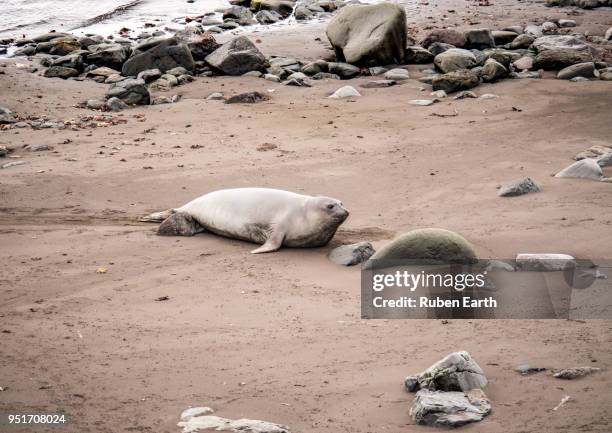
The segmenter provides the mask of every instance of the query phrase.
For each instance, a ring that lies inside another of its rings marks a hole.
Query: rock
[[[119,111],[124,110],[127,108],[129,108],[127,104],[120,99],[118,98],[110,98],[106,103],[106,108],[107,108],[111,111]]]
[[[6,146],[0,145],[0,157],[4,157],[9,154],[9,150]]]
[[[576,77],[592,78],[595,77],[595,66],[593,62],[587,62],[583,63],[580,63],[569,66],[561,70],[557,75],[557,79],[572,79]]]
[[[291,78],[284,82],[283,84],[290,86],[303,87],[312,87],[312,85],[307,78]]]
[[[433,77],[432,82],[433,91],[443,90],[448,94],[458,91],[470,89],[479,85],[480,81],[478,76],[475,72],[466,70],[461,70],[444,74]]]
[[[606,69],[599,70],[599,76],[600,80],[608,81],[612,81],[612,68],[604,68]]]
[[[531,178],[527,177],[519,180],[514,181],[501,187],[498,191],[498,196],[503,197],[509,197],[523,195],[529,193],[535,192],[539,192],[541,190],[538,186]]]
[[[409,64],[424,64],[433,62],[434,56],[430,51],[420,46],[410,46],[405,49],[404,61]]]
[[[352,64],[364,66],[374,66],[390,64],[401,64],[404,59],[404,50],[407,42],[406,19],[404,8],[396,4],[388,3],[382,3],[371,5],[354,4],[343,7],[337,15],[329,22],[326,32],[328,38],[335,51],[338,60]]]
[[[381,75],[387,72],[389,70],[387,69],[388,68],[376,66],[378,67],[371,67],[367,69],[367,72],[372,76],[376,76]]]
[[[17,166],[23,165],[28,163],[28,161],[23,161],[23,160],[21,161],[16,161],[5,163],[1,165],[0,164],[0,168],[4,169],[12,167]]]
[[[538,253],[521,253],[516,256],[515,262],[518,269],[529,271],[563,271],[569,268],[575,267],[575,261],[574,257],[565,254],[545,253],[544,254]]]
[[[548,22],[544,22],[541,26],[542,32],[545,34],[553,34],[557,32],[558,30],[558,26],[554,22],[546,21]]]
[[[353,97],[358,97],[362,95],[356,90],[356,89],[351,86],[344,86],[335,91],[332,95],[329,96],[329,98],[334,99],[339,99]]]
[[[595,372],[600,371],[600,368],[585,366],[587,367],[578,367],[566,369],[556,372],[553,376],[560,379],[570,380],[585,376],[591,374]]]
[[[14,56],[30,56],[36,54],[36,47],[32,45],[28,45],[14,52]]]
[[[438,42],[452,45],[459,48],[466,46],[467,42],[465,34],[455,30],[447,29],[437,29],[430,32],[420,43],[421,46],[428,48],[434,43]]]
[[[219,92],[215,92],[206,97],[206,100],[223,100],[224,98],[223,94]]]
[[[604,39],[610,41],[608,40],[612,40],[612,27],[611,27],[605,32],[604,37]]]
[[[495,47],[495,41],[491,31],[488,29],[473,29],[471,30],[467,30],[465,34],[468,47],[477,49],[481,49],[486,48]]]
[[[129,105],[149,105],[150,101],[150,95],[144,80],[140,79],[127,79],[111,85],[106,94],[107,99],[117,98]]]
[[[575,20],[565,19],[559,19],[558,22],[559,27],[563,28],[567,28],[576,27],[577,24]]]
[[[118,74],[113,74],[106,78],[103,82],[106,84],[113,84],[117,83],[126,79],[126,77],[124,77]],[[99,82],[96,78],[103,78],[101,77],[94,77],[93,79]]]
[[[492,31],[491,33],[494,40],[495,45],[504,45],[510,43],[512,43],[517,37],[517,33],[513,31],[501,31],[497,30],[499,31]]]
[[[485,63],[482,71],[481,76],[484,82],[494,82],[500,79],[505,77],[508,73],[507,69],[500,63],[490,57]]]
[[[324,72],[320,72],[311,77],[314,80],[319,80],[328,79],[341,80],[341,77],[338,75]]]
[[[60,66],[74,69],[78,71],[82,71],[84,66],[83,61],[83,56],[80,54],[76,54],[72,53],[55,59],[51,62],[50,66]]]
[[[516,36],[516,37],[509,45],[510,49],[515,49],[528,48],[532,45],[535,40],[535,37],[531,35],[527,34],[523,34]]]
[[[7,108],[0,106],[0,124],[10,124],[15,123],[15,121],[12,115],[12,112]]]
[[[473,53],[464,49],[454,48],[437,55],[434,60],[435,66],[444,73],[452,72],[465,69],[470,69],[474,67],[478,64],[477,60]]]
[[[176,67],[181,66],[189,71],[195,70],[195,63],[192,54],[186,44],[180,43],[178,39],[173,37],[159,41],[157,40],[153,41],[149,40],[139,45],[132,56],[123,64],[122,71],[122,75],[127,76],[136,76],[143,71],[153,69],[158,69],[163,73]]]
[[[239,6],[233,6],[229,8],[224,10],[222,16],[224,20],[228,19],[232,19],[237,21],[241,25],[247,25],[251,23],[253,19],[253,15],[250,9],[245,7]]]
[[[277,76],[272,74],[264,74],[264,79],[269,80],[267,81],[277,82],[277,83],[281,81],[280,77]]]
[[[589,47],[585,42],[585,41],[574,36],[568,35],[549,35],[538,37],[533,44],[533,48],[538,52],[542,52],[548,50],[567,49],[581,51],[590,51]]]
[[[470,423],[480,421],[491,412],[491,405],[485,394],[480,390],[474,390],[466,392],[441,392],[425,390],[418,391],[410,409],[410,414],[416,423],[421,424],[444,428],[453,427],[458,427]]]
[[[53,147],[52,147],[47,144],[34,144],[30,145],[27,145],[27,149],[32,152],[47,151],[49,151],[53,149]]]
[[[302,72],[307,75],[314,75],[320,72],[328,72],[328,62],[324,60],[317,60],[306,65],[301,68],[301,72]]]
[[[397,81],[401,81],[409,79],[409,72],[405,69],[400,68],[396,68],[388,71],[384,74],[385,78],[385,79],[390,80]]]
[[[79,75],[79,72],[75,69],[66,67],[58,66],[53,66],[44,71],[44,76],[48,78],[57,78],[66,79],[71,77],[75,77]]]
[[[265,10],[275,11],[284,17],[290,16],[293,11],[294,6],[294,2],[290,1],[276,0],[252,0],[250,3],[250,9],[254,11]]]
[[[530,375],[535,373],[542,372],[547,370],[547,368],[543,367],[535,367],[531,366],[528,364],[523,364],[518,366],[514,369],[514,370],[524,376]]]
[[[429,100],[431,99],[419,99],[415,100],[412,100],[408,101],[409,104],[419,106],[428,106],[432,105],[437,102],[438,102],[437,99]]]
[[[534,64],[534,60],[533,58],[528,56],[524,56],[514,62],[513,61],[513,65],[516,69],[521,70],[528,70],[532,69]]]
[[[405,386],[411,393],[419,389],[424,389],[432,391],[468,391],[474,389],[482,389],[487,385],[487,380],[482,369],[465,350],[451,353],[441,360],[435,363],[423,372],[416,376],[408,376]],[[376,253],[372,258],[376,260]],[[413,382],[416,377],[416,384]]]
[[[593,60],[592,55],[587,51],[581,51],[573,49],[547,49],[537,54],[534,60],[534,68],[548,70],[559,70],[578,63],[592,62]]]
[[[67,33],[60,33],[53,31],[51,32],[45,33],[40,35],[33,38],[32,39],[33,42],[39,43],[51,41],[51,40],[63,37],[71,38],[72,36],[71,34]]]
[[[301,21],[306,20],[312,18],[314,14],[307,8],[303,5],[298,5],[294,10],[294,17],[297,21]]]
[[[370,242],[364,242],[366,241],[354,244],[341,246],[334,249],[329,253],[328,258],[334,263],[346,266],[352,266],[364,262],[370,258],[375,252]]]
[[[328,72],[339,76],[343,79],[350,79],[355,77],[360,74],[361,70],[357,67],[353,65],[347,63],[337,62],[329,62],[328,65]]]
[[[130,50],[122,45],[117,43],[103,43],[99,44],[91,45],[87,48],[90,53],[86,55],[86,59],[87,63],[93,64],[118,70],[121,70],[123,64],[127,59],[130,53]]]
[[[193,433],[202,430],[206,431],[217,430],[221,430],[236,433],[290,433],[288,427],[281,425],[265,421],[245,419],[232,420],[211,415],[202,415],[198,416],[193,416],[187,420],[180,421],[177,426],[183,428],[182,433]]]
[[[476,261],[476,255],[472,246],[460,235],[447,230],[435,228],[428,228],[424,229],[419,229],[408,232],[398,237],[374,254],[371,259],[374,260],[403,260],[407,259],[422,260],[442,260],[450,262],[467,263],[472,263]]]
[[[212,67],[228,75],[240,75],[253,70],[261,71],[265,70],[267,63],[265,57],[253,43],[245,36],[240,36],[226,43],[206,57],[206,62]]]
[[[106,107],[106,101],[91,99],[92,100],[87,100],[86,104],[86,108],[90,109],[99,110],[100,110]]]
[[[434,42],[436,43],[431,44],[428,49],[432,54],[434,57],[448,50],[456,48],[456,47],[452,45],[439,42]]]
[[[196,416],[206,415],[210,414],[214,412],[212,408],[206,407],[193,407],[185,410],[181,413],[180,418],[181,421],[187,421],[192,418]]]
[[[372,80],[360,85],[360,87],[365,88],[384,88],[392,86],[398,83],[395,82],[397,81],[391,80]]]
[[[102,77],[107,78],[113,75],[120,75],[119,71],[116,70],[108,67],[99,67],[94,69],[87,72],[86,76],[91,78],[96,77]]]
[[[167,97],[168,96],[158,95],[160,96],[156,96],[151,99],[151,105],[156,105],[169,104],[173,102],[171,98]]]
[[[145,70],[138,73],[137,78],[145,81],[145,83],[149,83],[161,78],[162,74],[162,72],[158,69],[147,69],[149,70]]]
[[[65,36],[61,37],[58,37],[46,42],[39,43],[36,47],[36,52],[43,52],[55,55],[62,56],[66,55],[70,53],[81,49],[79,42],[72,36]]]
[[[176,32],[175,36],[180,43],[186,44],[193,57],[194,61],[202,61],[220,46],[216,41],[213,35],[210,31],[203,31],[199,28],[193,27],[187,27]]]
[[[524,33],[535,37],[536,38],[542,37],[543,33],[541,27],[536,25],[529,25],[525,27],[524,32]]]
[[[282,20],[283,18],[279,13],[275,11],[261,10],[255,16],[256,20],[263,25],[276,23]]]
[[[445,91],[441,90],[436,91],[432,92],[431,91],[430,95],[435,97],[436,99],[440,99],[445,98],[448,96]]]
[[[225,100],[225,104],[242,103],[256,103],[266,101],[270,99],[269,96],[256,91],[250,91],[252,92],[247,92],[235,95]]]
[[[178,66],[178,67],[173,68],[166,71],[166,74],[174,76],[178,78],[179,76],[186,75],[190,75],[190,72],[182,66]]]
[[[473,92],[471,91],[462,91],[458,93],[453,99],[458,100],[462,99],[466,99],[470,98],[471,99],[475,99],[479,97]]]
[[[587,179],[600,180],[603,175],[601,168],[595,159],[586,158],[576,162],[567,167],[555,175],[556,178],[583,178]]]

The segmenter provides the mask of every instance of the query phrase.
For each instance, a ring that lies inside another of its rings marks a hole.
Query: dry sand
[[[370,239],[378,248],[398,233],[421,227],[441,227],[459,232],[474,244],[481,257],[511,258],[522,252],[559,252],[586,258],[608,258],[612,239],[611,184],[600,182],[558,179],[549,176],[571,163],[573,155],[594,144],[611,142],[612,83],[544,80],[509,80],[475,89],[478,94],[495,93],[498,99],[446,100],[430,107],[410,106],[408,100],[428,97],[415,79],[389,89],[363,89],[361,99],[334,101],[325,97],[341,85],[336,81],[317,82],[313,88],[293,88],[255,78],[207,77],[174,89],[184,97],[178,104],[138,108],[112,115],[126,124],[79,130],[13,130],[0,132],[0,143],[15,147],[38,142],[54,146],[54,152],[15,151],[30,163],[0,170],[0,301],[0,412],[67,411],[72,424],[48,431],[87,432],[176,432],[179,413],[188,406],[209,405],[221,416],[263,419],[289,425],[292,432],[424,432],[436,429],[414,425],[407,412],[413,397],[402,390],[402,380],[455,350],[468,350],[484,369],[490,382],[486,390],[495,411],[482,422],[463,428],[472,432],[606,432],[612,430],[612,338],[610,321],[360,321],[360,270],[329,263],[325,254],[337,244]],[[338,197],[352,213],[329,247],[309,250],[284,249],[273,254],[251,255],[252,245],[205,234],[189,238],[157,237],[154,226],[135,222],[139,215],[176,206],[210,190],[244,186],[263,186]],[[102,96],[107,85],[41,78],[13,65],[21,60],[8,60],[0,78],[1,103],[17,113],[61,120],[98,113],[74,107],[75,103]],[[423,16],[435,15],[439,27],[446,4],[454,8],[453,20],[525,24],[528,6],[541,15],[568,16],[564,10],[547,9],[538,4],[506,2],[486,9],[452,2],[422,6]],[[254,34],[266,54],[284,54],[307,60],[326,55],[322,24]],[[511,369],[525,362],[554,369],[589,364],[605,370],[578,381],[561,381],[545,373],[523,378]],[[253,105],[230,105],[203,99],[215,90],[230,95],[244,91],[273,89],[271,101]],[[541,193],[506,199],[495,195],[498,184],[529,175],[543,188]],[[576,16],[600,33],[612,23],[610,10],[596,10]],[[10,428],[10,432],[43,432],[44,428]],[[566,394],[572,399],[558,411],[551,411]],[[356,88],[368,78],[350,81]],[[410,66],[414,78],[422,67]],[[457,112],[455,117],[432,116]]]

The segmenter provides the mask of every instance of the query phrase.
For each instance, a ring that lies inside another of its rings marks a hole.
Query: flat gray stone
[[[458,352],[454,352],[437,362],[421,373],[417,375],[418,387],[410,386],[405,382],[406,388],[410,390],[422,389],[448,391],[466,391],[474,389],[482,389],[486,386],[487,382],[484,372],[481,368],[465,350]],[[414,376],[408,376],[407,379],[414,378]]]
[[[600,371],[600,368],[585,366],[587,367],[579,367],[564,369],[557,372],[553,375],[556,378],[568,380],[571,380],[591,374],[595,372]]]
[[[498,191],[498,195],[502,197],[507,197],[523,195],[529,193],[538,192],[541,190],[538,186],[531,178],[527,177],[519,180],[516,180],[508,184],[502,186]]]
[[[491,412],[491,406],[488,399],[482,390],[477,389],[466,392],[444,392],[425,390],[418,391],[410,409],[410,415],[416,423],[424,425],[439,427],[458,427],[470,423],[480,421]]]

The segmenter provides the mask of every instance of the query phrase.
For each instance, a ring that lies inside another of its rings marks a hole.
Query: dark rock
[[[51,62],[51,66],[61,66],[74,69],[78,71],[82,71],[84,66],[82,54],[76,54],[72,53],[74,54],[69,54],[55,59]]]
[[[361,71],[359,67],[347,63],[335,62],[329,62],[328,65],[328,72],[339,76],[343,79],[350,79],[355,77],[359,75]]]
[[[151,69],[158,69],[163,73],[170,69],[181,66],[189,71],[193,71],[195,67],[194,59],[187,45],[179,42],[177,38],[168,38],[156,44],[151,48],[139,46],[135,54],[126,61],[122,68],[122,75],[127,76],[137,76],[140,72]],[[147,48],[145,52],[141,50]]]
[[[481,49],[486,48],[495,47],[495,41],[493,35],[489,29],[474,29],[466,31],[466,36],[467,44],[470,48]]]
[[[405,49],[405,62],[409,64],[423,64],[432,63],[434,59],[434,55],[428,50],[420,46],[410,46]]]
[[[246,25],[242,23],[250,23],[253,19],[253,15],[250,9],[245,7],[239,6],[233,6],[223,11],[223,20],[230,18],[236,20],[240,25]]]
[[[313,17],[314,16],[313,12],[303,5],[298,5],[294,10],[294,16],[297,21],[302,21],[307,20]]]
[[[478,64],[477,60],[473,53],[464,49],[454,48],[437,55],[434,60],[434,63],[438,69],[445,73],[452,72],[460,70],[473,68]]]
[[[55,55],[62,56],[66,55],[74,51],[82,49],[79,43],[74,37],[70,36],[65,36],[63,37],[59,37],[46,42],[39,43],[36,47],[36,52],[43,52]]]
[[[12,113],[8,108],[2,107],[0,105],[0,124],[10,124],[15,123],[15,121],[12,115]]]
[[[99,66],[107,67],[118,70],[121,70],[123,64],[127,59],[130,53],[129,49],[120,44],[114,43],[103,43],[101,44],[91,45],[87,48],[90,54],[86,55],[86,61],[89,63],[93,63]]]
[[[384,88],[392,86],[397,84],[397,82],[393,80],[372,80],[360,85],[360,87],[365,88]]]
[[[57,78],[66,79],[71,77],[75,77],[79,75],[79,73],[76,69],[60,66],[53,66],[44,71],[44,76],[48,78]]]
[[[525,376],[545,371],[548,369],[544,367],[535,367],[531,366],[528,364],[523,364],[516,367],[515,371]]]
[[[110,97],[106,102],[106,106],[109,110],[114,111],[120,111],[124,109],[129,108],[127,104],[125,103],[120,99],[116,97]]]
[[[246,36],[240,36],[226,43],[206,57],[206,62],[212,67],[228,75],[240,75],[253,70],[261,71],[265,70],[267,63],[265,57],[253,43]]]
[[[491,33],[493,37],[495,45],[504,45],[510,43],[517,38],[517,33],[512,31],[492,31]]]
[[[557,79],[571,79],[577,77],[591,78],[595,77],[595,66],[593,62],[587,62],[583,63],[580,63],[569,66],[561,70],[557,75]]]
[[[352,266],[364,262],[370,258],[375,252],[370,242],[361,242],[354,244],[341,246],[334,249],[329,253],[328,258],[335,263],[346,266]]]
[[[219,48],[220,44],[217,43],[212,33],[202,31],[198,28],[192,27],[186,27],[186,28],[177,32],[175,36],[180,42],[186,44],[191,53],[194,60],[199,61],[205,60],[206,56],[207,56]]]
[[[273,24],[278,22],[282,20],[283,18],[279,13],[275,11],[265,10],[260,10],[255,16],[256,20],[261,24],[265,25],[266,24]]]
[[[223,102],[227,104],[240,103],[256,103],[269,100],[270,98],[269,96],[256,91],[251,91],[253,92],[248,92],[236,95],[231,97]]]
[[[145,83],[149,83],[154,81],[160,78],[162,75],[161,71],[158,69],[151,69],[149,70],[145,70],[141,72],[137,75],[137,78],[145,81]]]
[[[138,79],[127,79],[111,85],[106,94],[107,99],[118,98],[128,105],[149,105],[150,101],[150,95],[144,80]]]
[[[428,49],[432,54],[434,57],[438,55],[451,49],[453,49],[458,48],[453,45],[440,42],[435,42],[430,45],[429,45]]]
[[[113,75],[120,75],[120,72],[114,69],[106,67],[99,67],[86,71],[86,76],[89,77],[102,77],[107,78]]]
[[[309,75],[314,75],[320,72],[328,72],[328,62],[324,60],[318,60],[313,62],[312,62],[302,67],[301,70],[304,74]]]
[[[507,76],[508,70],[502,64],[491,58],[489,58],[485,63],[481,75],[483,81],[488,82],[494,82]]]
[[[528,48],[532,45],[535,40],[535,37],[531,35],[527,34],[520,34],[522,35],[518,35],[512,42],[511,41],[509,47],[512,49]]]
[[[328,25],[326,33],[339,61],[362,66],[373,66],[389,64],[402,64],[404,57],[404,50],[407,42],[406,15],[403,7],[390,3],[381,3],[373,5],[364,5],[354,4],[343,7]]]
[[[432,43],[438,42],[452,45],[459,48],[466,46],[467,42],[465,34],[455,30],[447,29],[437,29],[430,32],[420,43],[420,45],[429,49]]]
[[[320,72],[311,77],[311,79],[315,80],[330,79],[341,80],[340,76],[336,74],[324,72]]]
[[[534,68],[548,70],[559,70],[578,63],[593,62],[592,54],[588,51],[583,51],[572,49],[562,48],[560,49],[548,49],[537,54],[534,60]]]
[[[274,11],[278,13],[283,17],[287,17],[292,14],[294,7],[294,2],[290,1],[276,0],[252,0],[250,3],[250,8],[254,11],[265,10]]]

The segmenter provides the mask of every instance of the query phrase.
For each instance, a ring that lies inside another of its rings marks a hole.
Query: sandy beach
[[[360,315],[360,268],[332,264],[326,256],[335,246],[368,240],[378,249],[397,235],[417,228],[438,227],[455,231],[470,241],[481,258],[513,258],[520,253],[562,253],[583,258],[608,258],[612,236],[612,184],[581,179],[557,179],[552,175],[572,163],[574,155],[594,145],[611,145],[612,82],[600,80],[571,83],[545,71],[543,79],[506,80],[472,89],[477,95],[494,94],[496,99],[447,99],[428,107],[409,105],[410,100],[429,98],[431,88],[418,81],[426,65],[407,65],[411,79],[389,88],[360,88],[371,76],[349,80],[362,97],[334,100],[326,98],[341,85],[337,80],[321,80],[311,87],[292,87],[252,77],[200,77],[169,92],[183,96],[177,104],[141,106],[118,112],[102,113],[77,106],[85,100],[103,97],[108,84],[44,78],[27,69],[37,61],[19,57],[0,60],[0,103],[21,119],[44,116],[53,123],[74,119],[76,127],[42,129],[16,128],[0,131],[0,142],[14,151],[0,162],[24,161],[28,163],[0,170],[0,336],[0,412],[66,411],[71,423],[62,427],[10,427],[9,432],[178,432],[179,413],[190,406],[211,406],[219,416],[268,420],[289,426],[293,433],[439,432],[438,428],[416,425],[407,412],[413,397],[403,389],[404,376],[420,372],[452,351],[468,350],[486,373],[493,412],[482,421],[460,429],[472,432],[607,432],[612,428],[612,322],[604,320],[361,320]],[[272,254],[251,255],[252,244],[208,234],[186,237],[157,237],[155,225],[137,222],[139,216],[180,205],[202,194],[219,189],[251,186],[267,187],[340,198],[351,214],[328,246],[314,249],[282,249]],[[500,27],[568,17],[579,22],[574,30],[599,35],[612,25],[612,9],[547,8],[539,2],[496,1],[492,7],[447,0],[420,4],[416,13],[408,9],[408,26],[417,40],[430,28]],[[325,36],[326,21],[267,30],[242,30],[266,56],[283,55],[309,62],[334,54]],[[585,365],[602,368],[597,374],[575,381],[559,381],[547,373],[523,377],[512,370],[524,362],[553,369]],[[500,184],[528,176],[536,180],[542,192],[508,199],[496,196]],[[271,100],[255,104],[228,104],[205,98],[215,91],[228,96],[249,91],[267,93]],[[23,146],[47,143],[53,150],[33,153]],[[232,38],[231,32],[215,36],[220,44]],[[572,397],[560,410],[552,411],[566,395]],[[612,177],[612,167],[603,168],[604,177]]]

